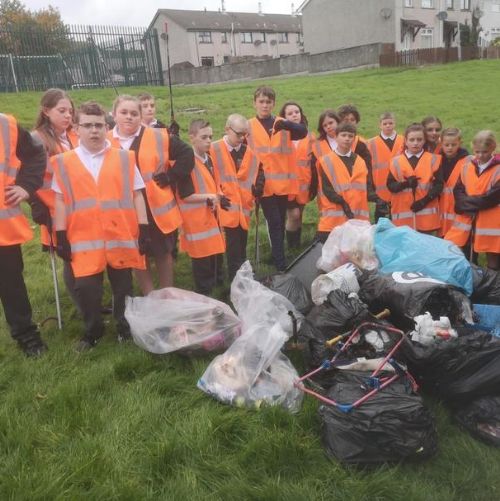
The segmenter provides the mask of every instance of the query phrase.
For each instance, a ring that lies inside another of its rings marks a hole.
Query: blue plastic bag
[[[500,338],[500,306],[496,305],[492,305],[474,304],[472,309],[479,319],[476,327],[483,329],[495,336]]]
[[[472,293],[473,289],[472,270],[470,264],[457,246],[450,242],[433,236],[420,233],[407,226],[397,227],[393,225],[391,221],[386,218],[381,218],[376,225],[374,239],[375,250],[381,265],[379,269],[380,273],[405,272],[420,272],[433,278],[462,289],[469,297]]]

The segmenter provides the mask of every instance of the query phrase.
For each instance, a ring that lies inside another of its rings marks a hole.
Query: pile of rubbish
[[[353,219],[333,230],[324,245],[315,242],[284,272],[256,281],[249,261],[244,263],[231,284],[231,300],[236,313],[226,304],[191,292],[170,288],[155,292],[144,298],[128,298],[126,310],[134,340],[140,347],[154,353],[180,352],[195,355],[217,353],[197,382],[199,389],[222,403],[252,409],[268,406],[280,406],[292,413],[300,411],[304,393],[318,399],[323,443],[327,454],[345,464],[368,465],[429,459],[438,451],[438,436],[434,418],[423,397],[433,395],[445,403],[456,422],[473,436],[491,445],[500,446],[500,274],[469,263],[458,248],[442,239],[418,233],[407,227],[396,227],[383,217],[376,225]],[[304,373],[301,377],[283,351],[291,348],[299,349],[302,354]]]

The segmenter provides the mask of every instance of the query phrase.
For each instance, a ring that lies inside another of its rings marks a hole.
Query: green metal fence
[[[30,90],[44,90],[50,87],[69,89],[136,85],[163,85],[163,76],[157,31],[143,28],[122,27],[86,26],[66,25],[64,29],[45,31],[23,31],[12,29],[0,29],[0,92],[16,92]]]

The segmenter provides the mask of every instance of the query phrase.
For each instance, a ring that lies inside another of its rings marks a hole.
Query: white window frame
[[[413,8],[413,0],[404,0],[404,7],[409,8]]]
[[[253,33],[251,32],[240,32],[240,42],[243,44],[249,44],[253,43]]]
[[[212,32],[208,31],[201,31],[199,32],[198,33],[198,40],[199,44],[212,44]]]
[[[434,40],[433,41],[434,36],[434,32],[433,28],[422,28],[420,31],[420,48],[433,48],[433,44]],[[426,39],[430,39],[430,43],[429,47],[424,47],[423,41]]]
[[[471,9],[471,1],[469,0],[460,0],[460,9],[464,11],[470,11]]]
[[[424,9],[433,9],[434,7],[434,0],[421,0],[421,8]]]

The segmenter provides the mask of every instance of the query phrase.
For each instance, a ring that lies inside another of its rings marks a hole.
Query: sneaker
[[[75,349],[78,353],[82,353],[90,350],[96,346],[97,342],[98,341],[87,339],[89,338],[82,338],[77,344]]]

